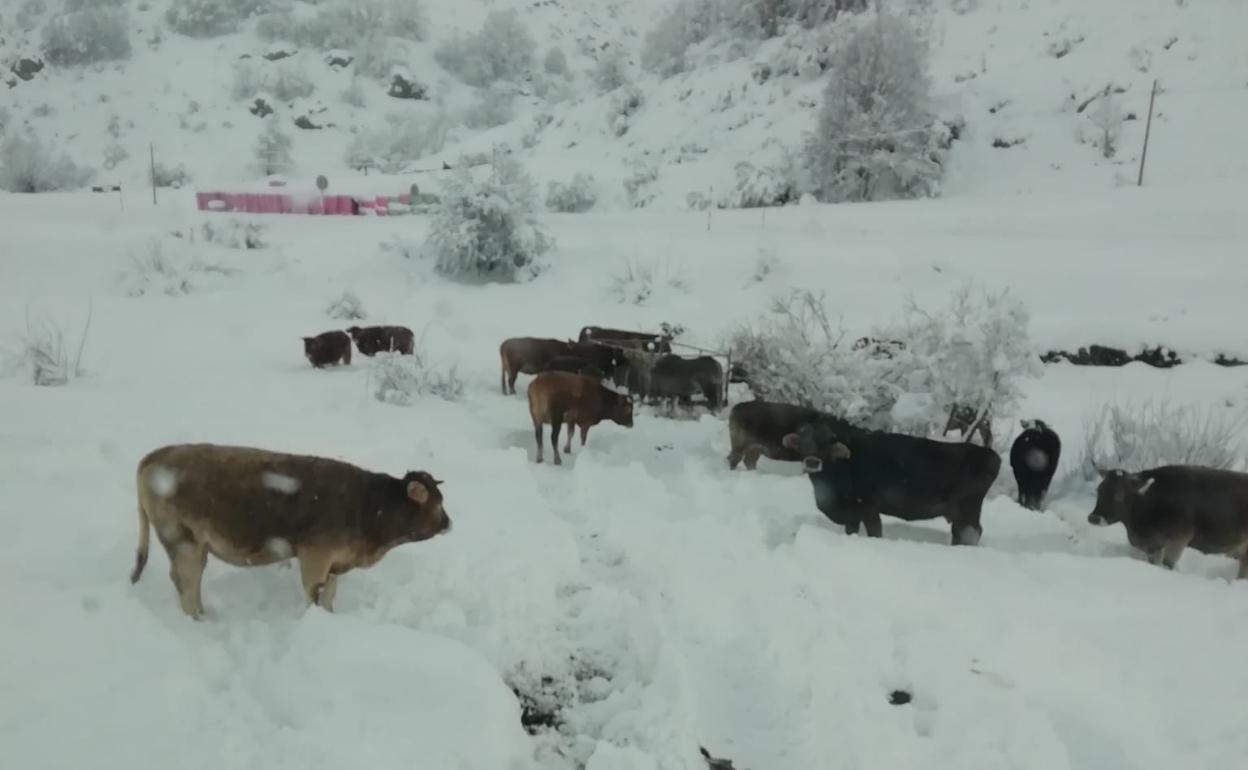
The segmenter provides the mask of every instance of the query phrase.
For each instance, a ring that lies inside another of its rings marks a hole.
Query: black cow
[[[606,376],[604,372],[596,366],[593,361],[586,357],[569,355],[555,357],[547,363],[545,371],[561,371],[580,374],[601,380]]]
[[[584,360],[604,377],[612,377],[617,368],[628,362],[625,351],[613,346],[591,342],[569,342],[564,356]]]
[[[758,400],[739,403],[733,406],[729,415],[730,453],[727,457],[730,469],[735,469],[743,459],[747,470],[755,470],[760,455],[776,461],[799,462],[803,456],[795,450],[784,446],[782,441],[786,435],[797,432],[802,426],[822,418],[836,422],[838,435],[850,435],[861,431],[850,424],[818,410],[802,406]]]
[[[893,433],[868,431],[855,435],[840,435],[834,422],[822,419],[805,425],[784,437],[783,444],[803,455],[803,470],[811,481],[818,509],[833,522],[844,526],[846,534],[855,534],[863,523],[869,537],[882,537],[881,513],[910,521],[945,517],[951,524],[952,545],[977,545],[982,534],[980,518],[984,498],[998,475],[1002,458],[992,449],[966,443],[951,443]]]
[[[1042,510],[1043,503],[1060,458],[1061,444],[1059,436],[1045,422],[1038,420],[1021,420],[1022,431],[1012,444],[1009,459],[1018,488],[1018,503],[1031,510]]]
[[[1238,579],[1248,579],[1248,474],[1198,466],[1166,465],[1134,473],[1119,470],[1099,471],[1102,479],[1098,487],[1096,505],[1087,520],[1093,525],[1104,526],[1119,522],[1124,524],[1130,544],[1147,555],[1149,562],[1173,569],[1185,548],[1189,546],[1205,554],[1227,554],[1239,560]]]
[[[708,407],[713,413],[718,411],[723,400],[723,388],[724,374],[722,365],[713,357],[704,355],[693,358],[685,358],[671,353],[658,358],[649,372],[647,396],[662,401],[667,400],[673,407],[676,401],[686,406],[691,405],[691,395],[700,394],[705,398]]]

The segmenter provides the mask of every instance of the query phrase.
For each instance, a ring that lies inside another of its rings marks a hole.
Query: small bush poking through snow
[[[201,229],[203,241],[232,249],[245,250],[263,249],[267,247],[264,237],[266,227],[259,222],[249,222],[236,218],[216,219],[204,222]]]
[[[555,244],[536,219],[536,191],[534,182],[516,159],[504,155],[497,157],[489,177],[475,180],[466,159],[461,159],[444,189],[441,201],[434,212],[426,247],[436,260],[435,269],[443,275],[458,280],[497,282],[511,282],[535,276],[540,269],[540,258]]]
[[[42,34],[43,53],[51,65],[69,67],[125,59],[131,55],[128,13],[123,9],[95,8],[54,16],[45,24]]]
[[[255,0],[173,0],[166,12],[165,19],[170,28],[177,33],[194,38],[209,38],[225,35],[236,31],[242,19],[251,13],[259,3]]]
[[[1166,402],[1145,402],[1137,404],[1107,404],[1085,424],[1085,441],[1081,456],[1071,472],[1078,481],[1097,481],[1098,475],[1096,469],[1138,471],[1166,464],[1187,464],[1237,470],[1243,467],[1243,443],[1241,437],[1248,426],[1248,413],[1242,412],[1228,417],[1216,407],[1201,409],[1191,406],[1176,406]]]
[[[688,293],[688,282],[683,273],[677,268],[673,268],[669,262],[635,263],[630,260],[625,263],[622,271],[612,276],[608,288],[608,294],[621,304],[645,305],[657,288],[666,287],[682,293]]]
[[[71,352],[66,344],[64,331],[54,323],[45,321],[34,324],[27,317],[26,334],[22,341],[18,364],[27,371],[31,382],[37,386],[61,386],[82,375],[81,362],[91,321],[91,308],[88,304],[88,312],[77,348],[71,360]]]
[[[1089,119],[1095,130],[1095,134],[1092,140],[1093,144],[1098,148],[1105,159],[1112,159],[1117,151],[1124,119],[1118,100],[1114,94],[1107,88],[1105,93],[1098,98],[1089,112]]]
[[[157,162],[154,167],[153,175],[157,187],[166,188],[164,187],[180,188],[191,182],[191,175],[184,165],[180,164],[171,167]]]
[[[436,365],[429,361],[418,351],[410,355],[388,352],[379,352],[373,358],[374,363],[370,370],[370,379],[375,398],[383,402],[398,405],[409,405],[422,396],[431,395],[450,401],[458,400],[463,395],[465,384],[454,365],[448,366]]]
[[[253,148],[256,169],[264,176],[287,173],[293,169],[293,159],[292,155],[293,141],[290,135],[282,131],[277,119],[270,115],[265,121],[265,126]]]
[[[69,190],[82,187],[92,179],[94,172],[76,164],[65,154],[55,158],[40,139],[32,134],[24,137],[13,132],[0,145],[0,190],[17,193],[37,193],[60,190]]]
[[[814,189],[820,199],[827,202],[862,201],[935,195],[942,172],[940,147],[944,142],[943,127],[930,116],[930,83],[927,73],[927,46],[910,20],[885,13],[847,24],[849,31],[834,55],[815,131],[807,137],[806,152]]]
[[[180,243],[167,244],[157,239],[153,239],[147,243],[140,253],[132,253],[129,266],[121,271],[119,278],[124,292],[131,297],[160,295],[179,296],[193,293],[199,285],[199,281],[209,275],[224,276],[232,275],[234,271],[221,265],[206,262]]]
[[[444,68],[471,86],[486,87],[497,81],[519,82],[532,72],[536,54],[536,42],[515,9],[490,11],[478,32],[472,35],[449,38],[435,50],[435,60]]]
[[[548,183],[546,199],[545,203],[548,210],[563,213],[581,213],[591,210],[597,202],[596,180],[592,174],[576,173],[570,182],[566,184],[553,180]]]
[[[346,320],[361,320],[367,317],[361,301],[353,292],[345,291],[330,303],[326,310],[326,315],[333,319]]]
[[[569,68],[566,56],[560,47],[552,47],[547,53],[544,59],[543,66],[546,73],[550,75],[561,76],[566,76],[569,72]]]

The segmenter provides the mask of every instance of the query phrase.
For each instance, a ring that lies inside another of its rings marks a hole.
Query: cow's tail
[[[130,581],[133,585],[139,580],[144,569],[148,558],[150,542],[150,521],[141,501],[138,506],[139,524],[139,535],[134,567],[130,575]]]

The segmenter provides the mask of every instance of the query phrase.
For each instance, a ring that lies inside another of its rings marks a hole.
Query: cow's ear
[[[837,441],[839,442],[834,443],[830,450],[830,455],[832,459],[837,460],[850,459],[852,454],[849,448],[844,443]]]
[[[782,439],[782,445],[786,448],[796,451],[798,448],[799,438],[796,433],[788,433]]]
[[[1023,430],[1027,430],[1031,428],[1032,424],[1031,420],[1021,419],[1020,422],[1021,427]]]
[[[429,497],[429,489],[424,485],[417,481],[409,481],[406,488],[407,495],[411,500],[419,504],[425,503]]]

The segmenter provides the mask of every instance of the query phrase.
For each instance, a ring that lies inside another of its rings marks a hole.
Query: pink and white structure
[[[215,192],[196,192],[197,208],[202,211],[210,211],[261,214],[340,215],[387,215],[404,212],[411,203],[411,194],[365,196],[338,194],[304,193],[288,191],[276,192]]]

